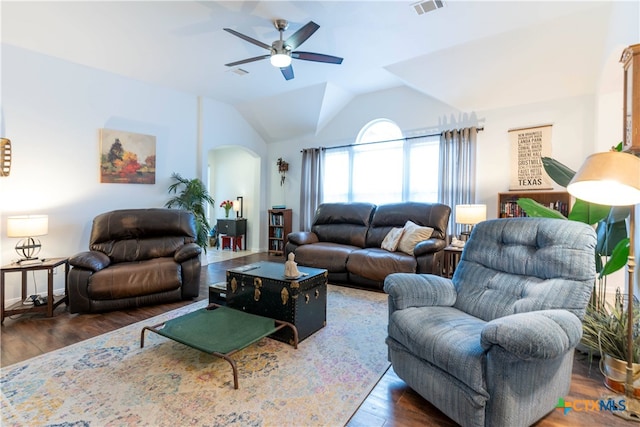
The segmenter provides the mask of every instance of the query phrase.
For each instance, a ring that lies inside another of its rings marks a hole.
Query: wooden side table
[[[443,277],[451,278],[452,277],[459,262],[463,249],[461,248],[449,245],[444,250],[444,268]]]
[[[0,323],[2,323],[6,317],[17,314],[29,312],[46,312],[48,317],[52,317],[54,309],[63,302],[68,304],[68,297],[67,295],[68,285],[69,262],[68,258],[47,258],[36,264],[30,264],[24,265],[17,263],[5,265],[0,268]],[[48,274],[47,293],[47,303],[39,306],[31,305],[26,306],[22,303],[27,297],[27,272],[36,270],[47,270]],[[18,302],[6,308],[5,307],[5,275],[8,273],[22,273],[22,286],[21,293],[22,299]],[[53,282],[54,270],[64,264],[65,284],[65,295],[54,298],[53,291]]]
[[[245,242],[244,247],[246,250],[246,236],[247,220],[244,218],[240,218],[232,219],[226,218],[217,220],[217,230],[220,236],[220,245],[217,249],[224,249],[225,243],[229,244],[229,248],[235,252],[238,248],[243,251],[242,242],[242,237],[245,236]]]

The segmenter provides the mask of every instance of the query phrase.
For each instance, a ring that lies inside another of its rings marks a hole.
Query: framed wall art
[[[510,190],[533,190],[552,189],[553,185],[551,180],[545,172],[542,161],[542,157],[551,157],[551,129],[552,125],[544,125],[535,127],[513,129],[509,130],[509,134],[511,149],[511,173]]]
[[[155,184],[156,154],[156,140],[155,136],[108,129],[100,129],[100,183],[109,183],[148,184]]]

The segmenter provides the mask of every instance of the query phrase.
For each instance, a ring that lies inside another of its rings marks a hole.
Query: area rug
[[[205,300],[53,352],[3,368],[0,372],[2,426],[222,426],[231,425],[254,426],[343,426],[388,368],[385,343],[387,319],[386,294],[329,285],[326,326],[299,344],[298,350],[287,344],[266,337],[234,355],[238,367],[240,389],[234,391],[231,367],[227,362],[152,333],[146,333],[145,348],[139,349],[141,329],[205,306]]]

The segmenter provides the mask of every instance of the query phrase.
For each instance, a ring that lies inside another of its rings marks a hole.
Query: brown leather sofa
[[[287,255],[291,252],[295,252],[295,260],[299,265],[327,269],[329,280],[334,283],[352,284],[356,286],[381,290],[386,276],[397,272],[442,274],[444,251],[446,244],[446,234],[451,208],[447,205],[411,202],[405,202],[378,206],[368,203],[328,203],[320,205],[316,211],[311,232],[296,232],[289,234],[285,251]],[[434,228],[431,237],[418,243],[413,250],[413,255],[398,251],[389,251],[381,248],[382,242],[392,228],[403,227],[409,219],[417,225]]]
[[[195,242],[195,218],[190,212],[172,209],[127,209],[104,213],[94,218],[90,238],[90,251],[79,253],[69,260],[71,267],[68,278],[69,309],[71,313],[101,312],[194,298],[199,294],[201,265],[200,258],[201,249]]]

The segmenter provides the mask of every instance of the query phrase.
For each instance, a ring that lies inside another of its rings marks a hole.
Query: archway
[[[261,223],[260,210],[261,190],[260,186],[261,166],[261,158],[254,152],[242,146],[228,145],[209,150],[207,154],[207,161],[208,169],[207,176],[209,190],[215,201],[215,205],[208,215],[211,225],[215,224],[218,218],[224,218],[224,210],[219,204],[225,200],[234,200],[239,196],[243,196],[243,217],[247,219],[247,234],[244,244],[247,250],[254,251],[259,251],[261,247]]]

